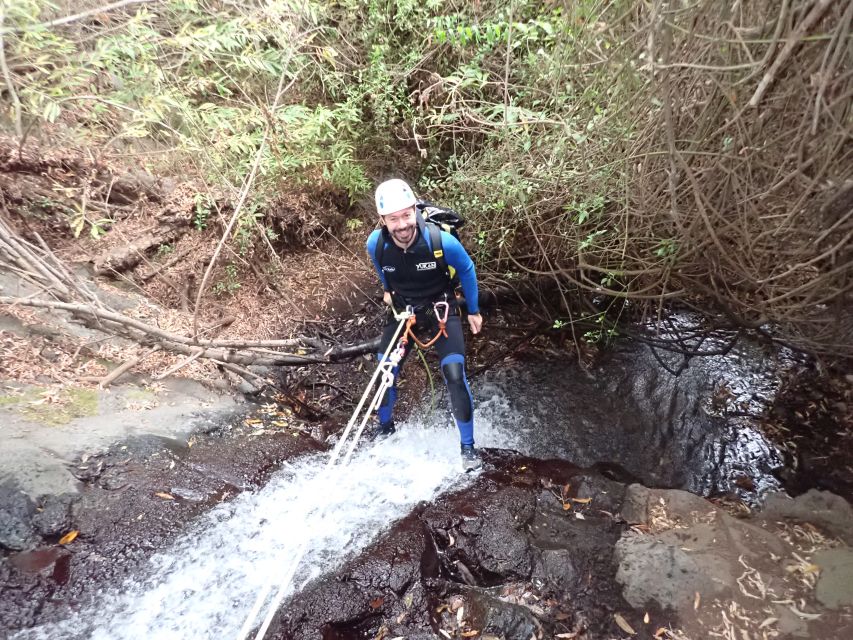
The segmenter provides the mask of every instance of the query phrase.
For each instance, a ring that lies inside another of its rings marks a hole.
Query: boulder
[[[814,563],[820,567],[820,575],[816,587],[815,596],[820,603],[831,609],[837,609],[847,606],[853,606],[853,550],[845,547],[829,549],[817,552],[812,559]]]
[[[21,490],[15,483],[7,481],[0,485],[0,547],[14,551],[25,550],[35,545],[36,539],[32,524],[32,519],[35,513],[35,506],[29,496]]]
[[[782,493],[770,494],[766,499],[764,509],[758,514],[758,518],[770,521],[794,520],[812,523],[822,529],[831,536],[839,538],[849,545],[853,545],[853,507],[843,498],[829,492],[813,489],[793,499]]]

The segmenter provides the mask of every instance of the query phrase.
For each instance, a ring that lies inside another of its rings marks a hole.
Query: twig
[[[787,61],[802,38],[836,0],[819,0],[787,40],[786,44],[774,62],[765,74],[748,104],[752,108],[756,107],[763,97],[765,93],[775,80],[777,73]]]
[[[0,66],[13,106],[15,130],[17,136],[19,140],[23,140],[22,116],[22,112],[20,100],[15,89],[14,83],[6,60],[4,36],[6,32],[4,26],[6,14],[6,5],[5,0],[0,1]]]
[[[135,4],[145,4],[160,1],[158,0],[120,0],[120,1],[68,16],[46,22],[24,27],[10,28],[0,29],[0,35],[10,33],[18,33],[28,31],[33,31],[45,28],[49,28],[66,24],[94,15],[105,13],[112,10]]]
[[[165,371],[157,375],[153,379],[157,381],[161,380],[176,372],[182,368],[188,365],[200,357],[204,353],[204,349],[198,349],[194,354],[187,357]]]
[[[195,249],[189,248],[180,252],[150,272],[142,276],[141,277],[142,282],[147,282],[161,272],[169,268],[191,253]]]

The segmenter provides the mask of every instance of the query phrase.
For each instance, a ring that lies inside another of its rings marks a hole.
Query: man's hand
[[[385,291],[383,297],[383,299],[384,303],[390,307],[392,307],[392,300],[391,293],[387,291]]]
[[[482,327],[483,320],[482,316],[478,313],[479,314],[469,314],[468,319],[469,325],[473,334],[479,333]]]

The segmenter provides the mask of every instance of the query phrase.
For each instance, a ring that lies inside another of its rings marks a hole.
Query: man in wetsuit
[[[401,312],[405,306],[412,306],[416,314],[416,330],[427,339],[438,334],[439,328],[433,304],[446,301],[449,305],[446,326],[446,336],[439,337],[434,345],[440,360],[440,366],[450,397],[452,413],[460,433],[462,463],[465,471],[480,467],[479,455],[474,446],[473,427],[473,399],[465,375],[464,340],[460,315],[450,275],[437,258],[442,250],[445,263],[456,271],[467,305],[468,312],[467,321],[474,335],[481,330],[483,320],[478,308],[478,288],[474,263],[456,237],[444,231],[440,231],[442,248],[438,252],[431,244],[431,236],[416,208],[417,200],[408,184],[398,178],[381,183],[374,194],[382,228],[372,232],[367,241],[367,249],[384,289],[384,302]],[[392,414],[396,393],[397,368],[395,372],[395,385],[386,391],[378,411],[379,424],[376,435],[389,435],[395,431]],[[379,347],[379,358],[385,352],[398,324],[390,313]],[[377,245],[384,242],[381,254],[381,265],[377,259]]]

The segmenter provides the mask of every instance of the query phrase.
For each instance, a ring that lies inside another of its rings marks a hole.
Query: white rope
[[[411,313],[407,311],[394,316],[400,321],[390,341],[359,402],[324,468],[325,473],[335,465],[359,417],[363,413],[358,427],[341,462],[342,467],[348,464],[369,419],[372,413],[380,405],[384,392],[394,384],[394,369],[400,362],[403,352],[398,343],[398,337]],[[305,537],[287,569],[262,624],[255,635],[255,640],[263,640],[279,608],[287,590],[307,550],[308,537]],[[238,634],[237,640],[245,640],[253,627],[273,586],[272,581],[268,581],[259,593],[253,606]],[[365,410],[365,401],[381,375],[381,381]]]

